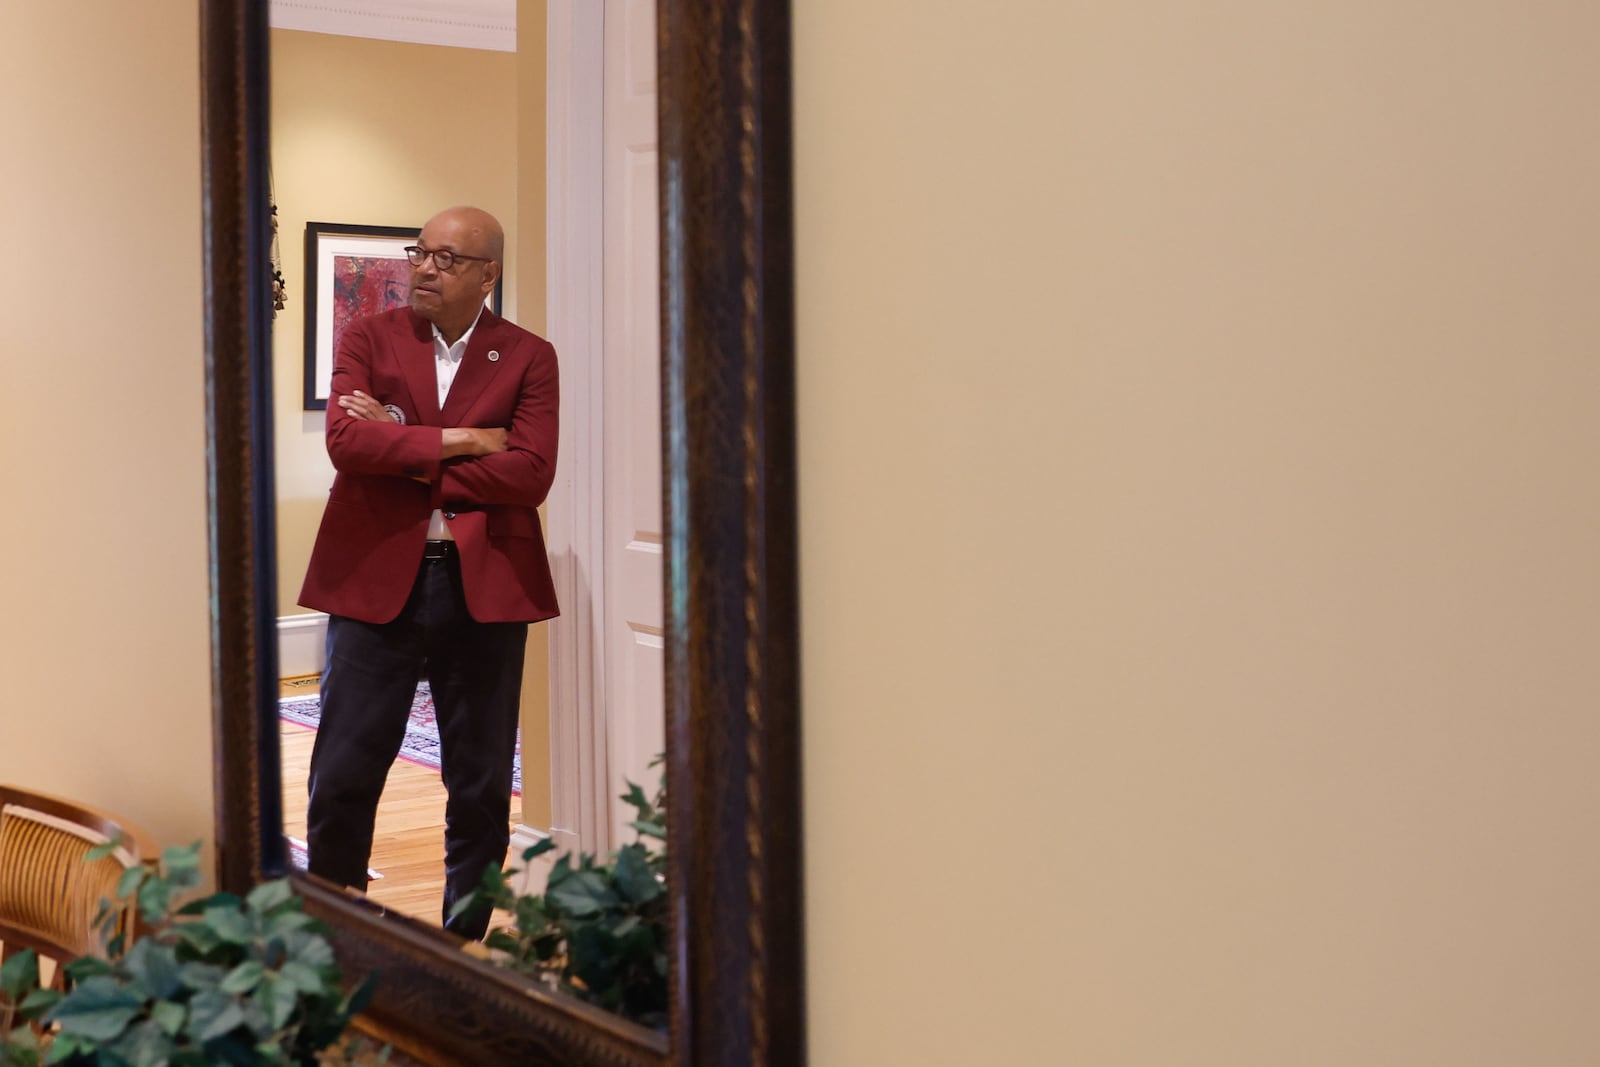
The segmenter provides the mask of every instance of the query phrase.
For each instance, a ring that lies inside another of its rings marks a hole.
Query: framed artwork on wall
[[[325,410],[329,399],[333,361],[342,332],[353,320],[407,305],[411,270],[404,249],[417,241],[418,228],[307,222],[305,238],[305,306],[304,410]],[[500,279],[487,306],[498,314],[504,277]]]

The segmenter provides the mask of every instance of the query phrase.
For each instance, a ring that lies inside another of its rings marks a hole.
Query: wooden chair
[[[47,985],[61,988],[60,965],[82,955],[105,955],[96,921],[102,899],[112,901],[118,881],[129,867],[157,860],[160,851],[149,834],[122,819],[72,801],[0,784],[0,960],[24,948],[32,948],[48,965],[41,969]],[[131,936],[137,916],[131,901],[121,909],[117,930]],[[93,847],[112,841],[121,843],[112,854],[87,864],[83,859]]]

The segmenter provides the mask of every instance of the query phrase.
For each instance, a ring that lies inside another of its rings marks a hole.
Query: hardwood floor
[[[446,795],[437,770],[398,759],[389,772],[377,816],[370,867],[383,876],[369,883],[368,895],[385,907],[433,923],[440,923],[443,898],[443,817]],[[284,833],[303,842],[306,834],[306,786],[315,730],[280,720],[282,760]],[[314,679],[285,679],[279,691],[285,696],[304,695],[316,688]],[[513,798],[512,825],[520,818],[520,798]]]

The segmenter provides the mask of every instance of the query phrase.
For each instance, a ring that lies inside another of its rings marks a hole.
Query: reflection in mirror
[[[654,790],[661,773],[647,764],[664,746],[655,154],[654,13],[650,4],[595,5],[574,15],[566,32],[548,35],[544,26],[516,28],[517,14],[544,16],[544,4],[500,5],[497,17],[440,12],[406,21],[275,3],[270,37],[272,186],[286,301],[273,324],[283,827],[292,863],[307,861],[308,771],[319,740],[324,782],[335,730],[323,726],[328,616],[300,604],[338,602],[339,577],[319,555],[320,597],[301,590],[335,476],[325,442],[328,385],[310,381],[352,316],[406,305],[412,272],[400,251],[437,210],[455,204],[478,204],[502,221],[506,232],[502,309],[506,319],[553,341],[561,364],[560,460],[542,517],[562,618],[532,626],[526,639],[510,817],[511,861],[547,837],[562,851],[603,853],[634,838],[632,809],[618,800],[627,779]],[[371,853],[364,865],[367,896],[385,910],[436,925],[447,907],[441,694],[426,676],[405,698],[411,709],[378,805]],[[594,90],[572,93],[562,143],[545,143],[547,66]],[[412,404],[402,381],[370,385],[378,403],[404,410]],[[469,344],[457,381],[489,368],[490,351]],[[550,856],[533,861],[518,888],[542,888]],[[308,235],[338,230],[348,246],[322,247]],[[538,551],[536,538],[501,541],[513,551]],[[470,533],[454,566],[474,567]],[[436,374],[433,357],[420,342],[414,355]],[[338,507],[358,506],[364,496],[346,491]],[[472,523],[462,506],[444,524]],[[352,572],[350,585],[373,580]]]
[[[669,819],[670,1038],[463,954],[442,932],[301,875],[290,877],[310,914],[326,923],[346,974],[383,973],[360,1026],[425,1063],[735,1067],[803,1063],[796,566],[794,489],[789,17],[787,0],[656,0],[660,86],[661,263],[664,629]],[[241,894],[284,868],[279,810],[278,693],[269,332],[266,4],[260,0],[201,0],[208,471],[213,569],[217,875],[221,887]],[[601,9],[593,0],[517,0],[523,26],[548,25],[552,206],[597,140],[563,118],[602,98],[557,40],[594,40],[579,29]],[[596,214],[578,198],[539,235],[536,213],[516,216],[519,249],[506,265],[523,278],[542,261],[527,246],[571,250],[573,233],[597,232]],[[578,270],[553,257],[549,326],[564,350],[566,392],[573,394],[573,351],[560,322],[599,288],[599,260]],[[591,734],[575,738],[582,765],[552,760],[552,772],[577,776],[575,788],[552,782],[552,798],[595,792],[591,769],[610,744]],[[354,106],[405,107],[416,77],[387,95],[365,94]],[[524,107],[516,118],[521,151],[544,142],[525,133],[543,117]],[[600,520],[560,522],[553,503],[547,519],[554,544],[564,529],[597,530]],[[518,98],[542,95],[542,73],[521,64]],[[574,548],[568,553],[580,584],[590,567]],[[394,161],[397,183],[418,164],[409,156]],[[544,169],[522,158],[518,182]],[[469,0],[475,13],[511,0]],[[349,0],[341,9],[383,7],[374,0]],[[333,6],[276,0],[285,7]],[[555,296],[568,274],[571,293]]]

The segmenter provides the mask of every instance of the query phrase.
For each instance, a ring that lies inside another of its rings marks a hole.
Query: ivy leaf
[[[124,955],[124,951],[126,942],[126,937],[125,933],[119,932],[113,936],[106,943],[106,952],[110,958],[119,958]]]
[[[130,1028],[117,1047],[117,1053],[133,1067],[164,1067],[170,1062],[175,1049],[174,1043],[162,1027],[147,1018]]]
[[[216,991],[227,972],[224,968],[215,965],[196,962],[184,963],[180,968],[179,977],[185,987],[202,993]]]
[[[273,1031],[283,1028],[294,1012],[297,1001],[297,990],[294,984],[281,978],[268,976],[262,980],[255,996],[256,1003],[264,1010]]]
[[[583,870],[574,873],[559,884],[547,889],[546,900],[571,916],[581,918],[597,914],[608,908],[616,906],[618,899],[607,883],[603,875],[593,870]]]
[[[215,933],[222,942],[231,944],[244,945],[251,943],[255,932],[248,917],[235,906],[208,906],[203,913],[204,921]]]
[[[340,1008],[340,1015],[348,1018],[362,1012],[370,1002],[378,980],[378,974],[374,972],[368,974],[358,986],[345,998]]]
[[[246,904],[251,910],[265,914],[293,900],[293,893],[287,880],[279,879],[260,884],[251,891],[246,898]]]
[[[242,899],[234,894],[223,892],[219,892],[206,897],[196,899],[189,902],[177,910],[176,914],[183,916],[203,915],[209,908],[229,908],[237,911],[242,905]]]
[[[188,846],[170,846],[162,850],[161,860],[162,865],[169,875],[182,871],[200,871],[201,843],[196,841]]]
[[[196,993],[190,1004],[190,1015],[187,1030],[191,1038],[202,1043],[218,1038],[244,1024],[244,1014],[239,1004],[232,996],[214,990]]]
[[[216,932],[204,922],[191,922],[176,925],[174,929],[181,941],[198,955],[205,956],[222,943]]]
[[[319,969],[300,960],[288,960],[280,970],[281,978],[301,993],[315,995],[323,993],[329,984]]]
[[[315,967],[331,966],[336,964],[331,946],[324,938],[307,930],[292,930],[285,933],[284,940],[289,959]]]
[[[293,930],[304,930],[322,933],[326,929],[320,921],[295,908],[283,910],[271,916],[268,921],[268,929],[275,934],[281,934]]]
[[[515,937],[502,930],[491,930],[484,940],[487,947],[515,955],[521,949],[521,942]]]
[[[0,993],[10,1000],[14,1001],[22,997],[26,991],[33,989],[39,985],[39,971],[37,954],[31,949],[23,949],[7,960],[0,967]]]
[[[641,819],[648,819],[653,813],[653,808],[642,789],[638,784],[628,781],[628,791],[619,798],[636,809]]]
[[[644,836],[664,841],[666,840],[666,828],[664,820],[636,820],[627,824]]]
[[[150,1013],[153,1021],[157,1023],[167,1034],[176,1036],[182,1028],[187,1016],[187,1012],[183,1005],[167,1000],[160,1000],[151,1006]]]
[[[142,913],[148,921],[158,921],[165,916],[169,908],[175,887],[168,881],[157,878],[150,878],[138,886],[137,903]]]
[[[29,1021],[46,1013],[62,999],[64,994],[58,990],[48,989],[34,989],[25,996],[17,1006],[17,1021]]]
[[[516,900],[513,911],[517,928],[524,933],[535,931],[547,926],[549,921],[542,897],[535,896],[523,896]]]
[[[62,1032],[56,1035],[51,1043],[48,1063],[64,1062],[79,1054],[92,1056],[96,1053],[97,1043],[95,1039]]]
[[[84,857],[84,863],[89,864],[112,855],[120,844],[120,840],[111,840],[95,846],[88,850]]]
[[[297,898],[292,905],[285,905],[265,916],[262,921],[266,936],[283,937],[295,931],[303,931],[325,937],[329,934],[328,928],[317,919],[307,915],[299,909],[299,902]]]
[[[118,1037],[143,1007],[143,999],[121,986],[111,977],[98,975],[83,980],[48,1013],[46,1021],[60,1024],[64,1032],[104,1041]]]
[[[73,960],[64,965],[63,970],[66,977],[73,983],[78,983],[90,977],[112,974],[112,968],[108,962],[97,957],[85,956]]]
[[[564,853],[556,859],[547,878],[547,890],[559,884],[572,875],[573,871],[571,865],[572,855]]]
[[[267,1040],[273,1033],[274,1029],[267,1017],[266,1013],[253,995],[239,1000],[245,1028],[255,1040]],[[254,1067],[254,1060],[248,1062]],[[233,1037],[241,1036],[236,1033]]]
[[[545,837],[524,850],[521,855],[522,860],[526,862],[551,851],[557,847],[553,838]]]
[[[615,972],[619,961],[614,939],[596,924],[586,924],[570,930],[568,946],[568,971],[571,976],[577,978],[590,994],[584,998],[601,1004],[614,1004],[620,995],[615,983]]]
[[[619,849],[614,867],[614,879],[618,889],[627,900],[641,904],[654,900],[661,895],[664,890],[651,868],[645,849],[638,845],[629,845]]]
[[[505,872],[498,867],[493,865],[487,867],[480,878],[478,890],[492,896],[507,888],[508,882]]]
[[[181,987],[180,970],[172,948],[152,938],[144,938],[137,941],[124,959],[124,967],[138,989],[148,998],[158,1000],[168,1000]]]
[[[265,972],[261,963],[253,960],[247,960],[237,966],[222,979],[218,987],[221,992],[238,995],[252,992],[262,983]]]
[[[119,900],[125,899],[133,893],[145,880],[149,872],[146,868],[140,865],[135,865],[124,870],[118,881],[114,894],[115,898]]]

